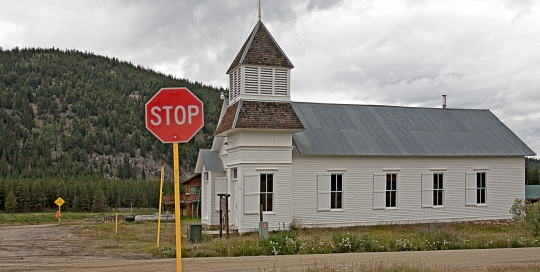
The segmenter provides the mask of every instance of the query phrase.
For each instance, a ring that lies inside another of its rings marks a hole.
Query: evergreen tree
[[[82,211],[81,204],[81,202],[79,196],[75,196],[74,198],[72,207],[73,211],[79,212]]]
[[[101,189],[99,189],[95,191],[93,199],[92,210],[94,212],[104,212],[106,208],[104,197],[103,193]]]
[[[7,195],[5,205],[5,211],[7,212],[11,212],[11,213],[19,211],[18,210],[18,206],[17,199],[13,191],[11,189]]]

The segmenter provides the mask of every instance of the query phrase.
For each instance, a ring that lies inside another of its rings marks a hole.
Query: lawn
[[[299,228],[289,231],[271,232],[269,239],[261,240],[256,232],[240,235],[234,234],[228,239],[204,234],[200,243],[189,243],[185,237],[188,223],[195,221],[185,216],[182,220],[182,257],[212,257],[305,254],[317,254],[359,252],[420,251],[431,250],[473,249],[527,247],[535,247],[540,245],[539,239],[523,229],[519,223],[501,224],[455,223],[374,226],[318,229]],[[157,221],[120,222],[117,235],[115,222],[103,223],[98,222],[94,219],[115,213],[75,213],[65,212],[62,217],[63,225],[70,225],[76,234],[86,238],[86,250],[125,253],[137,253],[150,254],[157,257],[175,257],[175,233],[174,222],[161,222],[160,248],[156,248],[157,232]],[[54,212],[12,214],[0,213],[0,225],[8,225],[57,223]],[[156,210],[134,210],[134,214],[154,214]],[[120,212],[127,215],[129,210]]]

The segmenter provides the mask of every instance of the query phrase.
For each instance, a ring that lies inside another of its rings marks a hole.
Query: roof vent
[[[445,109],[446,109],[447,105],[446,104],[446,95],[442,95],[442,108]]]

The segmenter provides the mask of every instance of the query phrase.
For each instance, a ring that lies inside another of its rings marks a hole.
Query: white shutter
[[[235,84],[234,77],[235,73],[233,72],[228,76],[230,77],[229,90],[229,97],[231,101],[234,101],[235,95],[234,91],[236,87]]]
[[[330,211],[330,176],[328,175],[319,175],[317,176],[318,188],[317,192],[318,194],[318,211]]]
[[[422,207],[433,207],[433,174],[421,174],[422,203]]]
[[[214,184],[215,188],[214,193],[215,191],[214,199],[215,197],[215,210],[218,211],[220,210],[220,196],[219,198],[218,194],[226,193],[226,178],[224,177],[220,178],[216,178]]]
[[[273,69],[271,68],[260,68],[260,94],[272,94],[273,84]]]
[[[288,84],[287,70],[285,69],[277,69],[277,67],[274,71],[275,75],[274,83],[275,87],[275,95],[281,95],[286,96],[287,94],[288,87],[287,82]]]
[[[238,68],[234,73],[234,82],[235,87],[234,92],[234,98],[236,98],[240,95],[241,89],[241,68]]]
[[[386,174],[384,173],[374,173],[373,194],[373,209],[385,209],[386,205],[385,201],[386,187]]]
[[[245,92],[247,94],[258,94],[258,86],[259,82],[258,75],[258,68],[256,67],[245,67],[245,82],[244,80]]]
[[[260,196],[260,176],[258,175],[247,176],[247,174],[244,178],[244,214],[259,214]]]
[[[466,173],[466,186],[465,197],[466,205],[472,205],[476,206],[477,205],[476,192],[476,173]]]

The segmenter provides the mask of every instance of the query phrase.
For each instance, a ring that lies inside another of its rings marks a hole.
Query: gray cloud
[[[449,107],[490,109],[534,150],[540,153],[540,116],[537,105],[540,98],[540,83],[537,79],[540,71],[540,8],[536,1],[503,0],[499,1],[457,1],[394,0],[388,1],[262,0],[262,20],[295,66],[292,72],[292,99],[298,101],[306,101],[440,107],[442,94],[447,94]],[[226,87],[227,79],[225,72],[247,37],[257,19],[257,0],[149,1],[22,1],[3,2],[0,12],[0,46],[5,48],[20,47],[55,47],[88,51],[117,58],[180,77]]]

